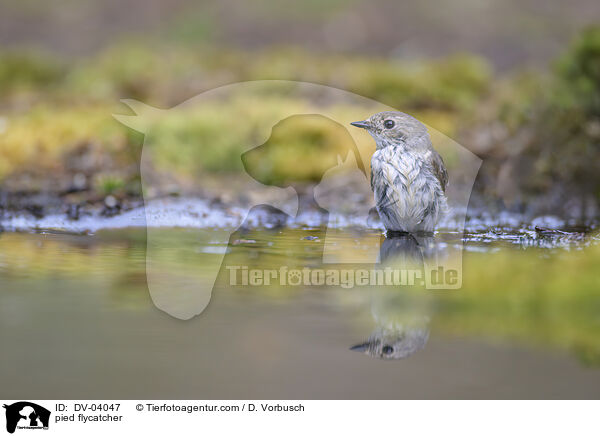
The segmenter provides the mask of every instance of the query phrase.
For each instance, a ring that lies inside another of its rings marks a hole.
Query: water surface
[[[361,287],[291,286],[230,286],[227,265],[243,263],[256,266],[319,266],[326,232],[323,228],[252,230],[219,242],[220,229],[163,228],[163,237],[176,242],[181,249],[162,253],[179,274],[202,276],[201,263],[227,252],[208,309],[189,321],[178,320],[157,309],[149,295],[146,277],[146,229],[129,228],[86,234],[41,231],[0,234],[0,341],[3,350],[0,375],[5,398],[389,398],[599,398],[600,374],[598,368],[599,299],[595,277],[580,279],[566,295],[543,280],[544,270],[531,277],[509,260],[519,255],[518,264],[545,265],[550,261],[565,265],[594,239],[590,235],[546,246],[561,234],[540,237],[517,231],[501,233],[498,229],[468,233],[466,239],[464,288],[453,292]],[[349,349],[369,341],[400,341],[408,355],[397,360]],[[377,230],[358,232],[347,230],[340,241],[359,248],[380,235]],[[498,283],[502,274],[508,276],[506,283]],[[485,268],[496,274],[490,280]]]

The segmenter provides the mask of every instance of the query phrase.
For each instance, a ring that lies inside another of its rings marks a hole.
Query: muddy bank
[[[58,205],[53,204],[47,210],[52,212],[40,217],[30,210],[5,211],[0,219],[0,225],[3,231],[53,231],[88,234],[109,229],[144,227],[215,229],[237,229],[241,227],[248,229],[308,228],[332,228],[353,231],[384,231],[382,224],[374,214],[361,214],[350,211],[343,213],[329,213],[323,209],[286,205],[287,210],[297,210],[297,215],[288,214],[272,206],[264,205],[253,207],[224,203],[215,199],[167,197],[148,201],[144,204],[143,200],[128,201],[126,207],[119,208],[115,213],[107,213],[108,205],[93,205],[81,209],[77,219]],[[511,246],[547,248],[581,248],[600,241],[597,230],[598,223],[590,220],[584,227],[576,220],[567,220],[551,215],[539,216],[532,219],[523,214],[505,211],[495,214],[479,209],[468,210],[463,231],[462,222],[465,210],[452,210],[439,225],[438,232],[444,234],[461,234],[467,249],[473,251],[494,249],[498,244]]]

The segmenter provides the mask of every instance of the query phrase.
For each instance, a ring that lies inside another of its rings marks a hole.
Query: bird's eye
[[[386,120],[385,120],[383,124],[386,129],[390,129],[394,127],[395,126],[395,122],[392,120],[388,120],[390,119]]]
[[[387,355],[392,353],[393,351],[393,347],[388,345],[386,345],[382,348],[382,352]]]

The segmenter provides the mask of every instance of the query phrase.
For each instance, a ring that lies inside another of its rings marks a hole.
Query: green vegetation
[[[139,158],[141,137],[112,119],[111,114],[125,111],[117,102],[122,98],[132,98],[157,107],[170,108],[203,91],[228,83],[264,79],[286,79],[321,83],[348,90],[416,114],[439,129],[451,134],[459,117],[471,110],[486,91],[490,80],[489,68],[479,59],[464,55],[428,62],[403,63],[387,59],[352,56],[325,56],[289,48],[282,48],[253,53],[166,45],[149,48],[136,43],[125,43],[110,48],[75,65],[68,65],[66,61],[33,54],[19,57],[3,53],[0,68],[0,89],[4,91],[7,109],[3,116],[4,133],[0,135],[0,180],[25,171],[42,176],[50,171],[70,177],[69,173],[80,169],[67,165],[70,157],[81,152],[82,147],[93,148],[97,167],[85,171],[103,174],[102,162],[112,161],[111,173],[123,171]],[[215,102],[213,106],[169,114],[154,129],[151,143],[153,160],[157,170],[183,176],[205,172],[224,172],[240,170],[239,154],[255,142],[258,126],[283,108],[297,108],[300,113],[310,113],[311,105],[305,101],[274,94],[257,104],[248,100]],[[281,132],[279,143],[286,144],[308,138],[291,131],[287,137]],[[318,167],[321,162],[317,152],[303,157],[306,167]],[[233,125],[217,114],[227,110],[244,118]],[[298,159],[296,155],[284,162],[279,159],[276,166],[280,168],[294,168]],[[345,113],[363,117],[364,113],[350,106],[338,108]],[[103,193],[115,188],[101,183],[94,185]],[[308,143],[300,144],[298,150],[309,150],[313,144]],[[335,137],[340,135],[333,129],[321,135]]]
[[[98,191],[105,195],[114,194],[121,191],[125,188],[125,181],[121,177],[109,174],[102,174],[97,178],[96,185]]]
[[[4,93],[13,92],[19,92],[36,91],[42,88],[56,86],[59,82],[64,74],[64,65],[61,65],[49,56],[38,53],[20,52],[6,51],[8,52],[0,52],[0,92]]]
[[[163,42],[150,48],[145,44],[126,41],[75,63],[34,52],[23,54],[0,52],[0,88],[4,110],[0,119],[0,181],[25,172],[43,179],[48,173],[70,176],[83,170],[67,163],[83,149],[92,150],[96,166],[83,171],[90,177],[106,172],[105,163],[110,162],[109,172],[127,183],[139,177],[130,170],[140,158],[142,136],[119,124],[110,114],[126,111],[118,102],[122,98],[132,98],[157,107],[171,108],[196,95],[226,84],[263,79],[285,79],[318,83],[354,92],[415,115],[434,128],[468,146],[486,160],[481,179],[489,182],[479,187],[488,194],[503,197],[508,205],[553,194],[552,202],[544,200],[549,209],[564,205],[566,199],[579,198],[582,205],[600,200],[600,177],[595,164],[600,157],[600,27],[587,29],[570,46],[551,71],[516,71],[494,80],[489,67],[482,59],[464,53],[441,59],[402,61],[394,59],[351,55],[313,53],[293,47],[268,48],[255,52]],[[154,170],[172,175],[176,180],[204,173],[228,173],[242,170],[239,155],[266,133],[260,128],[278,112],[315,113],[314,103],[282,94],[266,95],[258,102],[241,97],[225,102],[216,100],[211,105],[167,114],[154,128],[149,148]],[[316,146],[293,130],[278,138],[279,144],[299,143],[306,167],[320,167],[319,153],[307,153]],[[318,105],[336,104],[338,113],[361,118],[365,114],[350,104],[331,102],[324,95]],[[297,156],[261,165],[298,172]],[[338,134],[323,124],[323,135],[334,137]],[[228,112],[244,121],[232,123],[224,114]],[[101,192],[113,191],[99,184],[93,185]]]
[[[243,161],[246,169],[254,178],[267,185],[286,186],[309,182],[319,183],[323,175],[329,169],[336,166],[339,157],[344,157],[351,151],[358,157],[359,152],[345,127],[333,122],[325,117],[317,115],[296,115],[283,120],[273,127],[272,133],[268,140],[262,146],[243,155]]]
[[[597,266],[600,262],[600,248],[596,246],[584,251],[571,252],[546,256],[534,250],[518,253],[505,250],[495,254],[469,254],[465,256],[463,268],[463,288],[457,292],[439,291],[436,296],[442,316],[434,318],[434,325],[447,334],[470,335],[523,343],[551,346],[572,351],[582,363],[600,367],[600,319],[598,315],[600,308],[600,277],[597,273]]]
[[[495,110],[489,112],[489,120],[479,130],[499,131],[489,148],[481,154],[487,159],[489,176],[497,177],[497,182],[488,186],[491,193],[518,192],[524,201],[551,192],[555,193],[554,203],[548,205],[554,207],[573,197],[580,199],[583,215],[587,203],[596,202],[600,199],[600,176],[594,163],[600,159],[600,27],[592,27],[583,32],[570,46],[549,74],[530,73],[518,75],[509,83],[497,88],[494,103]],[[489,124],[497,124],[495,128]]]

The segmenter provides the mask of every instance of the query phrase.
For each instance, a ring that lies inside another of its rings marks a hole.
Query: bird
[[[448,210],[446,192],[448,181],[448,173],[441,155],[433,147],[426,126],[415,118],[405,113],[394,111],[385,111],[374,114],[366,120],[349,123],[365,130],[375,139],[376,149],[371,160],[371,185],[377,210],[388,235],[410,233],[433,233],[440,219]]]
[[[350,350],[364,353],[368,356],[386,360],[397,360],[409,357],[426,346],[429,336],[429,329],[425,326],[409,327],[401,326],[394,326],[390,328],[377,328],[371,335],[366,342],[352,346]]]
[[[426,346],[429,336],[430,316],[432,312],[432,298],[430,294],[422,293],[415,289],[404,288],[400,289],[376,289],[371,295],[371,314],[377,326],[367,340],[351,347],[350,350],[360,352],[374,358],[386,360],[394,360],[403,359],[411,356]]]

